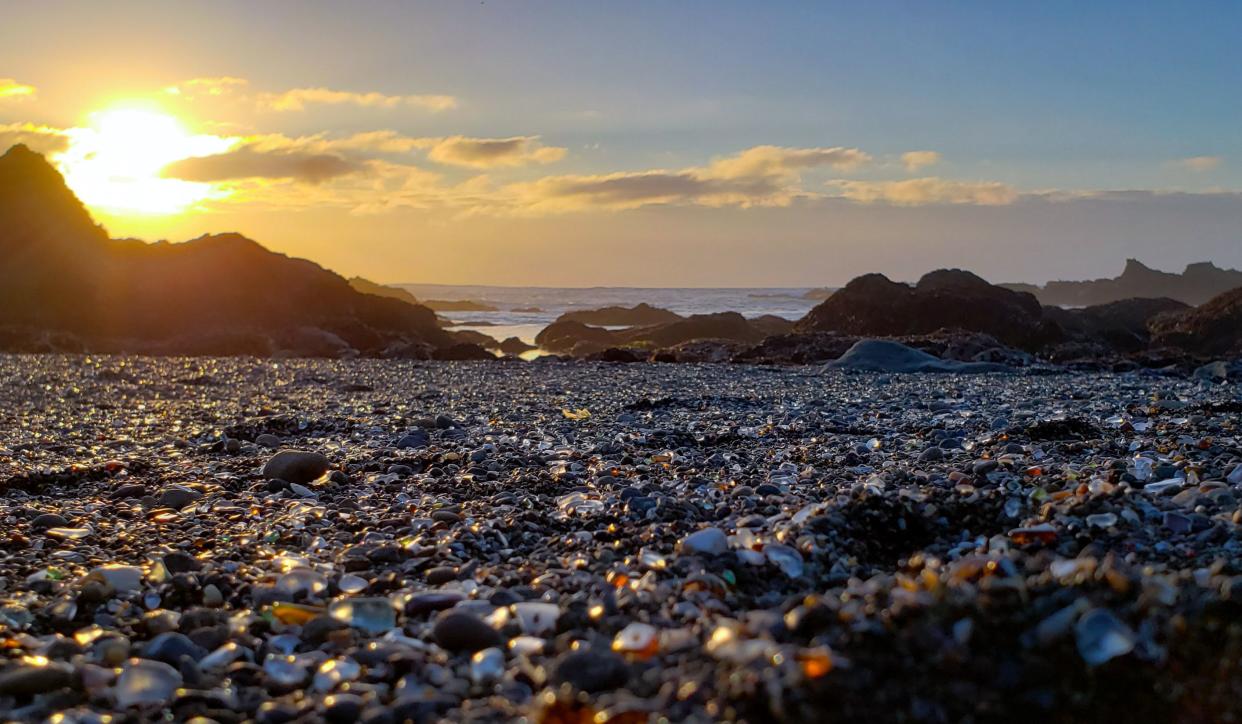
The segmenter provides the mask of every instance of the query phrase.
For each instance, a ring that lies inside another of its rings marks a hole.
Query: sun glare
[[[190,134],[180,120],[155,108],[136,106],[118,106],[89,114],[87,127],[70,130],[68,147],[56,159],[70,187],[86,205],[114,212],[145,214],[170,214],[180,212],[203,200],[223,196],[224,192],[212,184],[161,178],[161,169],[173,162],[185,158],[222,152],[233,143],[230,139],[215,136]]]

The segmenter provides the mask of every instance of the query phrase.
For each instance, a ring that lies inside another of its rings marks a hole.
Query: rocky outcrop
[[[185,353],[330,355],[379,354],[394,344],[433,348],[453,343],[427,308],[399,300],[357,292],[345,279],[308,261],[274,253],[238,233],[209,235],[179,244],[109,239],[44,158],[20,145],[0,157],[0,324],[16,335],[72,335],[84,350],[172,354]]]
[[[618,344],[619,340],[613,332],[602,328],[589,326],[576,321],[554,321],[536,335],[535,342],[542,349],[557,353],[567,353],[579,355],[586,355]]]
[[[1026,284],[1007,284],[1003,286],[1033,293],[1043,304],[1057,306],[1086,306],[1099,305],[1132,298],[1168,298],[1190,305],[1199,305],[1224,292],[1242,286],[1242,271],[1220,268],[1209,262],[1191,263],[1180,274],[1152,269],[1135,259],[1128,259],[1122,272],[1118,277],[1081,281],[1052,281],[1042,287]]]
[[[379,284],[358,276],[347,279],[351,287],[362,293],[396,299],[411,304],[419,304],[417,298],[407,290],[397,287]]]
[[[879,274],[869,274],[855,279],[809,312],[794,328],[799,332],[825,332],[864,336],[894,337],[929,334],[941,329],[958,329],[990,335],[1005,344],[1028,350],[1036,349],[1059,336],[1058,328],[1044,320],[1042,307],[1033,296],[994,285],[969,272],[958,270],[940,270],[924,275],[914,287],[894,282]]]
[[[682,316],[668,310],[654,307],[645,303],[641,303],[633,307],[611,306],[593,310],[577,310],[565,313],[559,316],[556,321],[571,321],[594,326],[647,326],[665,324],[681,320]]]
[[[496,307],[485,303],[472,300],[424,300],[422,304],[433,311],[440,312],[482,312],[497,311]]]
[[[1195,308],[1158,316],[1151,321],[1152,345],[1156,347],[1172,347],[1203,355],[1242,355],[1242,286],[1222,294]]]
[[[537,347],[529,344],[517,337],[509,337],[499,343],[497,349],[504,354],[509,355],[519,355],[523,353],[537,349]]]
[[[1180,312],[1189,309],[1187,304],[1168,298],[1147,299],[1135,298],[1077,309],[1065,309],[1058,307],[1044,307],[1044,317],[1059,325],[1074,344],[1091,343],[1099,346],[1101,351],[1127,353],[1137,352],[1148,347],[1151,337],[1148,327],[1152,319],[1163,314]]]
[[[669,323],[618,330],[612,330],[586,325],[576,321],[556,321],[537,334],[536,343],[543,349],[558,353],[568,353],[577,357],[585,357],[612,348],[631,347],[646,351],[668,349],[687,343],[706,340],[735,344],[740,348],[758,343],[771,335],[786,332],[792,327],[792,323],[781,318],[768,316],[749,320],[734,311],[712,314],[692,315]]]

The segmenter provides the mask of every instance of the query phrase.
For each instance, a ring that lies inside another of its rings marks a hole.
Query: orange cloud
[[[836,190],[837,196],[861,203],[882,203],[900,206],[916,206],[946,204],[960,204],[993,206],[1010,204],[1018,200],[1019,194],[1013,187],[1002,183],[989,181],[975,182],[956,181],[934,177],[894,181],[869,181],[835,180],[828,183]]]
[[[922,168],[938,163],[941,159],[941,154],[936,151],[909,151],[901,155],[901,160],[907,171],[914,172]]]
[[[251,178],[290,179],[312,184],[317,184],[342,176],[359,172],[365,168],[364,164],[331,154],[315,154],[284,151],[265,151],[246,146],[218,154],[182,159],[165,167],[161,172],[164,177],[196,182],[215,182]]]
[[[553,213],[593,209],[618,210],[657,204],[683,204],[709,206],[787,206],[796,198],[814,195],[798,188],[802,172],[816,167],[849,170],[870,162],[872,156],[858,149],[839,147],[815,148],[790,148],[766,145],[749,148],[732,156],[716,159],[707,166],[672,170],[659,169],[598,175],[575,175],[546,177],[536,181],[507,187],[513,212],[526,214]]]
[[[65,130],[31,123],[13,123],[11,124],[0,124],[0,152],[18,143],[24,144],[34,151],[44,154],[57,154],[67,149],[69,141],[69,135]]]
[[[523,136],[504,138],[474,138],[455,136],[436,141],[428,153],[428,158],[438,163],[476,168],[486,168],[523,165],[529,163],[549,164],[562,159],[567,152],[566,148],[543,146],[537,136]]]
[[[11,78],[0,78],[0,101],[11,100],[27,100],[35,97],[37,89],[33,86],[21,83]]]
[[[276,93],[261,93],[258,99],[261,106],[274,111],[302,111],[309,105],[319,104],[334,105],[353,105],[363,107],[392,109],[403,106],[417,107],[434,112],[449,110],[455,108],[459,102],[455,97],[447,95],[388,95],[377,92],[366,92],[362,93],[321,88],[299,88]]]
[[[231,95],[246,87],[248,83],[247,79],[227,76],[219,77],[206,77],[190,79],[164,88],[164,92],[170,95],[179,96],[191,100],[202,97],[211,97],[216,98]]]

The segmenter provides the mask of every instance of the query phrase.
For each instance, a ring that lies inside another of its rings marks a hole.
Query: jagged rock
[[[1043,319],[1043,311],[1038,301],[1030,294],[1016,292],[993,285],[973,274],[959,270],[939,270],[925,275],[914,287],[894,282],[879,274],[869,274],[855,279],[807,314],[794,328],[800,332],[834,332],[842,334],[894,337],[928,334],[945,328],[954,328],[991,335],[1005,344],[1027,350],[1036,349],[1060,335],[1060,330]]]
[[[18,144],[0,157],[0,326],[19,331],[0,334],[0,343],[17,336],[51,332],[74,335],[88,351],[164,354],[271,354],[284,350],[286,354],[342,356],[348,350],[375,355],[393,343],[406,342],[445,346],[452,341],[438,326],[433,311],[400,300],[359,293],[345,279],[312,263],[269,251],[250,239],[235,233],[208,235],[183,243],[112,240],[93,220],[56,170],[41,156]]]
[[[1193,309],[1158,316],[1150,322],[1153,346],[1168,346],[1199,354],[1215,356],[1242,353],[1242,287],[1224,293]]]
[[[499,343],[498,348],[501,353],[508,355],[519,355],[525,352],[537,349],[537,347],[526,343],[518,337],[509,337]]]
[[[584,342],[595,348],[585,351],[585,355],[615,345],[619,341],[613,331],[596,327],[592,327],[576,321],[555,321],[539,332],[535,339],[539,347],[554,352],[572,352]]]
[[[669,323],[683,319],[680,315],[665,309],[657,308],[645,303],[641,303],[631,308],[611,306],[593,310],[577,310],[564,313],[557,318],[556,322],[578,322],[586,325],[599,326],[646,326]]]
[[[1242,286],[1242,271],[1220,268],[1209,262],[1190,263],[1181,274],[1154,270],[1135,259],[1128,259],[1120,276],[1114,278],[1083,281],[1052,281],[1042,287],[1026,284],[1004,284],[1006,288],[1033,293],[1043,304],[1080,307],[1104,304],[1134,298],[1168,298],[1190,305],[1199,305],[1224,292]]]
[[[1187,304],[1168,298],[1134,298],[1078,309],[1064,309],[1057,307],[1044,307],[1045,318],[1056,322],[1066,333],[1079,342],[1096,343],[1103,351],[1136,352],[1147,347],[1150,341],[1149,322],[1159,315],[1188,309]]]

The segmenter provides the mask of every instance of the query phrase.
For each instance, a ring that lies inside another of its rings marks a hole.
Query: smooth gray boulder
[[[826,363],[825,368],[896,373],[916,373],[923,372],[956,373],[1006,372],[1013,370],[1007,365],[983,362],[963,362],[941,359],[922,351],[894,341],[879,339],[866,339],[855,342],[839,359]]]

